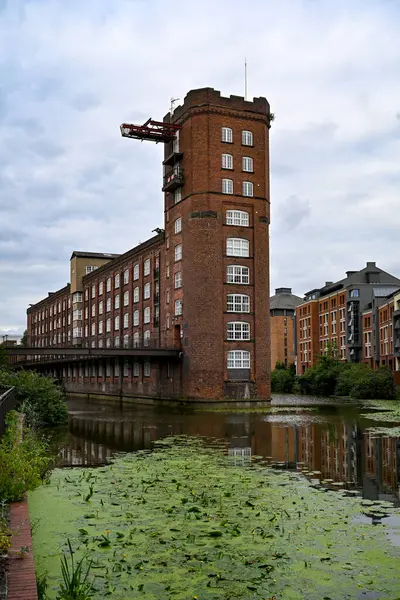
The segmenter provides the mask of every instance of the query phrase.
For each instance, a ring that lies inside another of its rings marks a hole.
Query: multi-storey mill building
[[[165,225],[153,238],[121,255],[102,255],[74,252],[72,259],[86,272],[78,277],[79,291],[76,284],[63,289],[71,315],[65,336],[65,344],[92,348],[90,362],[78,356],[69,362],[46,364],[65,384],[68,391],[133,396],[199,399],[249,398],[266,399],[270,397],[269,228],[270,212],[269,181],[269,132],[271,116],[266,98],[254,98],[252,102],[236,96],[224,97],[212,87],[189,91],[183,104],[167,115],[162,122],[149,121],[142,126],[121,125],[122,136],[138,139],[164,142],[163,182]],[[36,325],[38,316],[55,302],[49,297],[28,309],[28,331],[32,347],[43,347],[44,340]],[[179,349],[179,357],[166,356],[165,351]]]

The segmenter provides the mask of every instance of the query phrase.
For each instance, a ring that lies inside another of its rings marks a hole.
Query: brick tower
[[[252,398],[270,399],[269,254],[269,142],[270,112],[267,100],[261,97],[248,101],[236,96],[224,97],[212,87],[190,91],[182,104],[164,118],[164,122],[181,126],[174,139],[165,144],[163,191],[165,195],[165,264],[161,289],[166,290],[160,304],[167,343],[181,343],[183,354],[182,379],[182,395],[192,399]]]

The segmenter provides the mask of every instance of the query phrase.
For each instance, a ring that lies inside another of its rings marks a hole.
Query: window
[[[354,289],[350,291],[350,297],[359,297],[359,291],[358,289]]]
[[[147,324],[148,323],[150,323],[151,313],[150,307],[146,307],[143,314],[144,320],[143,322]]]
[[[139,264],[135,264],[137,265],[134,265],[133,274],[133,279],[135,280],[139,279]]]
[[[242,284],[249,284],[249,268],[244,266],[234,265],[229,265],[227,268],[227,283]]]
[[[241,350],[234,350],[228,352],[227,365],[228,369],[250,369],[250,352]]]
[[[150,337],[151,335],[150,330],[146,330],[144,333],[144,346],[149,346],[150,344]]]
[[[253,184],[252,182],[244,181],[242,185],[242,190],[243,196],[252,197],[253,197]]]
[[[226,248],[226,252],[227,256],[249,257],[249,241],[245,239],[239,238],[227,238]]]
[[[73,303],[82,302],[82,293],[80,292],[75,292],[73,295],[73,300],[72,298]],[[50,307],[50,316],[52,316],[52,307]]]
[[[110,377],[111,375],[111,366],[109,362],[107,362],[106,367],[106,377]]]
[[[228,294],[227,299],[227,311],[229,312],[246,313],[250,312],[250,298],[248,295],[234,294]]]
[[[233,159],[232,155],[228,154],[222,154],[222,168],[225,169],[233,169]]]
[[[92,266],[86,265],[86,275],[96,270],[97,268],[96,266]]]
[[[91,328],[91,335],[94,336],[96,335],[96,324],[94,323],[92,323]]]
[[[85,291],[85,300],[88,300],[89,296],[89,292],[87,288]]]
[[[150,293],[151,289],[150,287],[150,283],[146,283],[144,287],[144,296],[143,294],[144,299],[149,299],[150,297]]]
[[[107,278],[106,283],[106,291],[109,292],[111,291],[111,278]]]
[[[181,272],[177,272],[176,274],[175,272],[175,289],[181,288],[182,286],[182,274]]]
[[[230,179],[222,179],[222,193],[227,194],[233,194],[233,181]]]
[[[143,363],[143,375],[147,377],[151,376],[150,375],[150,370],[151,372],[150,366],[150,362],[147,361]]]
[[[95,298],[96,294],[96,287],[94,284],[91,289],[91,297],[94,298]]]
[[[133,324],[134,326],[138,326],[139,324],[139,312],[137,309],[133,314]]]
[[[181,232],[182,228],[182,221],[181,217],[180,217],[175,220],[174,229],[175,234],[177,234]]]
[[[139,364],[138,362],[134,362],[133,367],[133,375],[134,377],[138,377],[139,375]]]
[[[96,314],[96,305],[94,304],[92,304],[91,311],[91,315],[93,318]]]
[[[251,146],[253,146],[253,136],[252,132],[248,131],[242,131],[242,145]]]
[[[101,295],[103,294],[103,282],[100,282],[99,285],[99,290],[98,294]]]
[[[120,296],[121,295],[117,294],[114,299],[114,307],[115,309],[119,309],[120,305]]]
[[[253,171],[253,158],[249,157],[242,157],[242,169],[244,172],[248,172],[252,173]]]
[[[175,261],[178,261],[182,259],[182,244],[179,244],[175,246]]]
[[[148,276],[150,273],[150,259],[146,259],[144,263],[144,276]]]
[[[107,348],[111,347],[111,338],[107,338],[106,341],[106,346]]]
[[[99,315],[101,315],[103,314],[103,301],[101,301],[100,300],[98,309]]]
[[[126,291],[124,294],[124,306],[128,306],[129,302],[129,291]]]
[[[106,321],[106,332],[110,332],[111,330],[111,320],[109,317]]]
[[[135,303],[139,302],[139,287],[135,287],[134,290],[133,298],[133,302]]]
[[[182,188],[177,188],[174,193],[174,204],[175,204],[179,203],[182,199]]]
[[[117,362],[115,362],[114,367],[114,375],[115,377],[119,377],[120,375],[119,363]],[[119,347],[119,342],[118,345]]]
[[[128,328],[129,326],[129,315],[130,314],[126,313],[124,315],[124,328]]]
[[[82,311],[81,309],[77,309],[73,311],[73,319],[74,321],[78,320],[82,320]],[[86,307],[85,312],[85,317],[88,318],[88,307]]]
[[[129,363],[126,361],[125,360],[123,367],[123,375],[124,377],[128,377],[129,375]],[[125,345],[125,340],[124,343]]]
[[[120,320],[119,316],[116,316],[114,322],[114,328],[115,330],[119,330],[120,326]]]
[[[183,300],[179,299],[175,301],[175,315],[178,316],[182,315],[182,301]]]
[[[124,284],[128,284],[129,282],[129,271],[127,268],[124,272],[123,277]]]
[[[129,335],[127,334],[125,334],[123,338],[123,346],[124,348],[128,348],[129,344]]]
[[[249,227],[249,213],[244,211],[236,210],[228,210],[226,213],[226,224],[229,225],[244,226]]]
[[[225,143],[232,143],[233,140],[232,135],[232,129],[227,127],[222,127],[222,134],[221,141]]]
[[[110,312],[111,308],[111,298],[107,298],[106,303],[106,312]]]
[[[136,332],[133,336],[133,347],[136,348],[140,346],[140,337],[138,332]]]
[[[227,326],[227,340],[250,340],[250,324],[246,322],[229,322]]]
[[[103,321],[101,321],[103,320],[99,321],[98,326],[98,333],[101,335],[103,332]]]

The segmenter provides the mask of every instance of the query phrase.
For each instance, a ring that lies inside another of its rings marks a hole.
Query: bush
[[[18,439],[20,435],[20,428],[18,412],[12,411],[7,416],[7,430],[0,443],[0,500],[4,502],[17,501],[22,499],[26,491],[33,489],[39,485],[50,464],[50,459],[47,455],[47,447],[45,443],[37,439],[32,433],[26,430],[22,442]]]
[[[295,378],[291,370],[283,368],[276,368],[271,374],[271,386],[272,392],[283,393],[292,393],[294,384]]]
[[[374,370],[367,368],[364,373],[353,386],[350,392],[350,396],[355,399],[396,399],[396,389],[394,383],[392,372],[387,367],[382,367],[377,370]]]
[[[339,396],[350,396],[352,390],[355,385],[359,383],[362,379],[366,377],[366,373],[370,370],[368,366],[364,364],[352,364],[346,363],[343,367],[339,374],[337,381],[336,387],[335,394]]]
[[[321,396],[329,396],[334,394],[335,392],[338,376],[344,366],[338,361],[336,359],[329,356],[320,356],[315,366],[310,368],[302,375],[298,377],[297,387],[298,387],[300,393]]]
[[[0,384],[16,387],[15,388],[18,398],[21,403],[21,411],[25,413],[27,425],[31,427],[47,427],[65,424],[68,416],[65,398],[59,387],[56,384],[53,378],[43,376],[36,372],[32,371],[12,371],[0,370]]]

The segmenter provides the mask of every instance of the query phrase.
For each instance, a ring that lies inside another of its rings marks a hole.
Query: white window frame
[[[249,267],[244,266],[240,265],[227,265],[227,283],[236,284],[243,284],[248,285],[250,282],[250,271]]]
[[[114,319],[114,329],[115,331],[119,331],[120,327],[120,318],[118,314]]]
[[[92,304],[91,309],[91,316],[94,317],[96,316],[96,305],[94,304]]]
[[[111,277],[107,278],[106,283],[106,291],[109,292],[111,291],[111,278],[109,278]]]
[[[226,225],[249,227],[249,213],[245,211],[239,210],[226,210]]]
[[[248,239],[243,238],[227,238],[226,243],[226,255],[230,257],[249,257],[250,248],[250,244]]]
[[[146,330],[144,331],[143,342],[145,347],[149,346],[150,344],[151,333],[150,330]]]
[[[139,264],[135,264],[133,270],[133,278],[135,281],[139,279],[140,273],[140,269]]]
[[[236,313],[250,313],[250,296],[243,294],[227,294],[227,312]]]
[[[133,313],[133,326],[135,327],[139,326],[140,320],[139,310],[135,310]]]
[[[124,348],[128,348],[129,346],[129,335],[127,334],[126,333],[123,337],[123,346]]]
[[[182,273],[183,272],[179,271],[175,273],[174,278],[174,285],[175,289],[178,289],[182,287]]]
[[[150,377],[151,373],[150,361],[145,361],[143,364],[143,375],[146,377]]]
[[[138,304],[140,296],[140,291],[139,287],[135,287],[134,289],[133,296],[133,302]]]
[[[120,305],[120,296],[118,293],[116,296],[115,294],[114,301],[114,307],[115,309],[119,309]]]
[[[175,316],[179,316],[182,315],[183,311],[183,304],[182,299],[177,299],[175,302]]]
[[[150,299],[151,293],[151,286],[150,282],[148,282],[144,285],[143,292],[143,296],[144,300]]]
[[[233,180],[232,179],[224,178],[222,180],[222,193],[224,194],[228,194],[232,195],[234,192],[233,184]]]
[[[135,348],[140,347],[140,337],[139,332],[135,332],[133,336],[133,347]]]
[[[98,314],[101,315],[103,314],[103,308],[104,304],[103,301],[100,301],[98,307]]]
[[[94,321],[91,325],[91,335],[94,336],[96,335],[96,324]]]
[[[231,341],[242,340],[250,340],[250,323],[241,321],[232,321],[227,323],[227,340]]]
[[[124,329],[127,329],[129,326],[129,313],[125,313],[124,316],[124,320],[123,325]]]
[[[242,171],[245,172],[253,173],[254,171],[254,162],[252,157],[244,156],[242,158]]]
[[[108,318],[106,321],[106,331],[108,334],[111,330],[111,318]]]
[[[98,333],[99,335],[103,334],[103,320],[100,320],[98,323]]]
[[[231,128],[227,127],[222,127],[221,132],[221,141],[225,143],[233,143],[233,133]]]
[[[96,294],[96,285],[92,285],[91,290],[91,297],[94,298],[95,298]]]
[[[133,376],[135,377],[139,377],[140,371],[140,367],[138,362],[134,362],[133,365]]]
[[[124,285],[129,283],[129,269],[125,269],[124,274],[123,272],[123,277]]]
[[[227,367],[230,371],[230,369],[250,369],[251,361],[250,352],[245,350],[230,350],[227,354]]]
[[[146,307],[143,312],[143,323],[146,324],[150,323],[151,319],[151,311],[150,307]]]
[[[226,169],[233,170],[233,157],[231,154],[227,154],[223,153],[222,156],[221,165],[222,169]]]
[[[111,310],[111,298],[107,298],[106,303],[106,312],[110,312]]]
[[[124,292],[123,302],[125,307],[129,305],[129,292],[128,290]]]
[[[102,295],[103,293],[103,282],[101,282],[103,281],[99,282],[99,288],[98,295]]]
[[[182,260],[182,244],[177,244],[175,247],[174,254],[175,258],[175,262]]]
[[[174,193],[174,204],[178,204],[182,199],[182,188],[180,187],[176,189]]]
[[[146,276],[150,275],[150,272],[151,262],[149,258],[144,261],[144,273],[143,271],[144,276]]]
[[[243,130],[242,133],[242,145],[247,146],[253,146],[253,134],[251,131],[247,130]]]
[[[242,186],[242,192],[243,196],[248,197],[253,197],[254,195],[254,186],[252,182],[248,181],[243,181]]]
[[[116,275],[115,273],[114,282],[114,288],[119,288],[120,284],[120,276],[118,272]]]
[[[174,231],[176,235],[182,231],[182,219],[183,218],[179,217],[175,220],[174,227]]]

